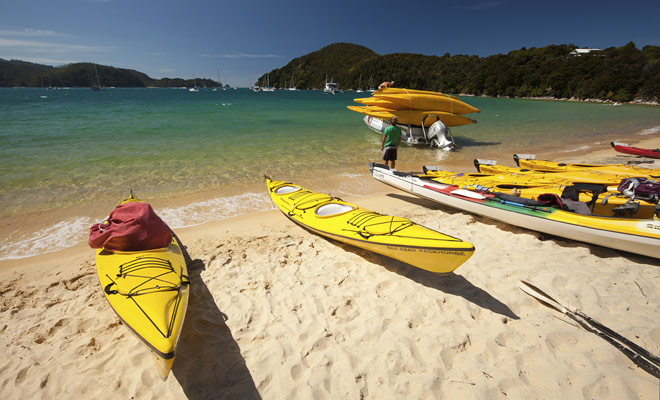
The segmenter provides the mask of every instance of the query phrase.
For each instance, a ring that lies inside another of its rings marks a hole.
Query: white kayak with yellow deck
[[[472,244],[419,225],[405,218],[383,215],[327,195],[311,191],[294,184],[267,178],[266,182],[273,203],[293,222],[317,234],[390,257],[428,271],[439,273],[448,273],[456,269],[471,257],[475,250]]]
[[[461,188],[453,184],[440,183],[426,175],[414,175],[390,170],[386,165],[370,163],[370,174],[376,179],[391,186],[415,195],[462,211],[480,215],[509,224],[565,238],[656,258],[660,258],[660,220],[647,219],[585,215],[553,207],[521,197],[499,193],[489,193]]]
[[[127,328],[148,347],[159,374],[163,380],[167,378],[174,362],[177,344],[181,333],[189,297],[189,283],[186,262],[180,245],[174,235],[171,242],[167,247],[150,250],[136,251],[110,251],[103,248],[97,250],[96,258],[97,272],[102,290],[111,307]],[[131,196],[127,201],[140,201]]]

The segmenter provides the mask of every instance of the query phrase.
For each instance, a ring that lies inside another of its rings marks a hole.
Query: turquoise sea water
[[[6,222],[0,230],[0,259],[23,257],[60,249],[85,239],[90,224],[103,218],[131,189],[144,200],[149,201],[173,228],[195,225],[217,219],[272,207],[263,186],[263,175],[288,180],[336,195],[363,195],[385,189],[368,176],[367,163],[380,159],[380,137],[365,126],[360,115],[345,109],[357,97],[368,97],[368,93],[323,94],[319,91],[283,91],[254,93],[246,89],[221,91],[201,90],[197,94],[184,89],[68,89],[0,88],[0,215]],[[448,169],[467,170],[475,157],[511,160],[513,152],[534,153],[547,157],[599,148],[617,141],[658,133],[660,107],[635,105],[612,106],[603,104],[465,97],[465,101],[483,111],[469,116],[479,123],[451,129],[459,149],[450,153],[433,149],[404,146],[399,152],[398,170],[420,170],[423,164],[445,165]]]

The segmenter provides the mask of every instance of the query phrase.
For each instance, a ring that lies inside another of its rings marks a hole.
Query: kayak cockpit
[[[349,212],[357,208],[356,207],[348,204],[338,203],[327,203],[320,206],[315,210],[315,214],[320,217],[327,217],[339,215]]]

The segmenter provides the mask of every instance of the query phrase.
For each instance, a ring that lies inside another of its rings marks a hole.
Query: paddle
[[[600,323],[584,314],[579,310],[571,309],[565,306],[545,292],[529,282],[522,280],[520,284],[520,289],[527,294],[535,298],[540,302],[547,306],[555,309],[571,318],[586,330],[596,334],[610,343],[620,350],[638,366],[655,377],[660,378],[660,358],[652,354],[645,349]]]

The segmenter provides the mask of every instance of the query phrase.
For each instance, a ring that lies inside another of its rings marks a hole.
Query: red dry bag
[[[154,211],[148,203],[140,202],[127,202],[115,208],[106,221],[93,225],[90,229],[88,242],[91,248],[103,248],[113,251],[139,251],[167,247],[172,240],[172,233],[169,227]]]

